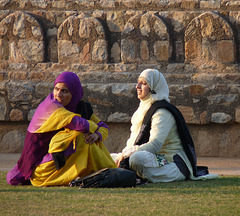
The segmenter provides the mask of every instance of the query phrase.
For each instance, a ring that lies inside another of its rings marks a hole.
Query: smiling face
[[[139,77],[138,82],[136,86],[138,99],[142,100],[150,93],[150,89],[145,79],[141,77]]]
[[[72,95],[65,83],[57,83],[54,88],[53,95],[54,95],[54,99],[55,99],[64,106],[67,106],[70,102],[72,98]]]

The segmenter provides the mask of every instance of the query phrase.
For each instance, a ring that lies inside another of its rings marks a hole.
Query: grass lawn
[[[30,186],[11,186],[6,183],[6,172],[0,171],[0,216],[11,215],[19,215],[23,216],[28,215],[35,215],[39,216],[46,215],[56,215],[61,216],[66,215],[70,216],[75,215],[119,215],[123,216],[159,215],[165,216],[172,215],[214,215],[218,216],[222,215],[231,216],[240,215],[240,176],[232,176],[222,177],[216,180],[200,181],[196,182],[192,181],[177,182],[171,183],[146,184],[135,188],[105,189],[82,189],[66,187],[41,187],[41,188]]]

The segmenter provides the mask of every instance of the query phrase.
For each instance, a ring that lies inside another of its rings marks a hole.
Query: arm
[[[98,129],[95,132],[99,135],[99,139],[100,141],[104,141],[108,136],[109,129],[107,125],[105,125],[107,124],[101,121],[100,120],[98,117],[93,114],[90,119],[91,120],[97,124],[98,125]]]
[[[106,124],[98,119],[93,113],[90,119],[90,121],[94,122],[98,127],[96,131],[94,132],[90,132],[85,134],[84,137],[86,137],[85,142],[91,144],[92,144],[98,141],[104,141],[108,136],[108,128]]]
[[[79,116],[74,116],[71,122],[67,125],[64,127],[71,129],[71,130],[75,130],[83,133],[93,133],[97,130],[98,126],[96,123],[91,120],[87,120]]]

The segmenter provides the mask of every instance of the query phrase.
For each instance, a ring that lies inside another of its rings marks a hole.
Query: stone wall
[[[0,152],[21,152],[27,127],[37,106],[52,90],[54,80],[58,74],[64,71],[73,71],[79,76],[84,88],[84,99],[91,103],[97,115],[110,126],[110,134],[105,143],[110,152],[120,151],[124,146],[129,135],[130,121],[131,116],[138,106],[138,101],[136,97],[135,86],[139,73],[146,68],[152,68],[159,69],[165,76],[169,85],[171,102],[181,110],[188,124],[193,137],[198,155],[205,156],[240,157],[240,97],[240,58],[239,53],[240,31],[240,1],[220,0],[205,1],[195,0],[154,0],[150,1],[136,0],[95,0],[63,1],[37,0],[33,1],[25,0],[2,0],[0,6]]]

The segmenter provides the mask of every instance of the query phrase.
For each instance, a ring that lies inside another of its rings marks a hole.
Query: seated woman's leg
[[[174,162],[169,163],[163,166],[159,166],[157,163],[155,155],[149,152],[145,151],[138,151],[131,155],[129,160],[130,168],[135,171],[138,175],[144,179],[146,179],[150,182],[154,183],[161,182],[165,182],[180,181],[185,180],[185,177],[180,171]]]

